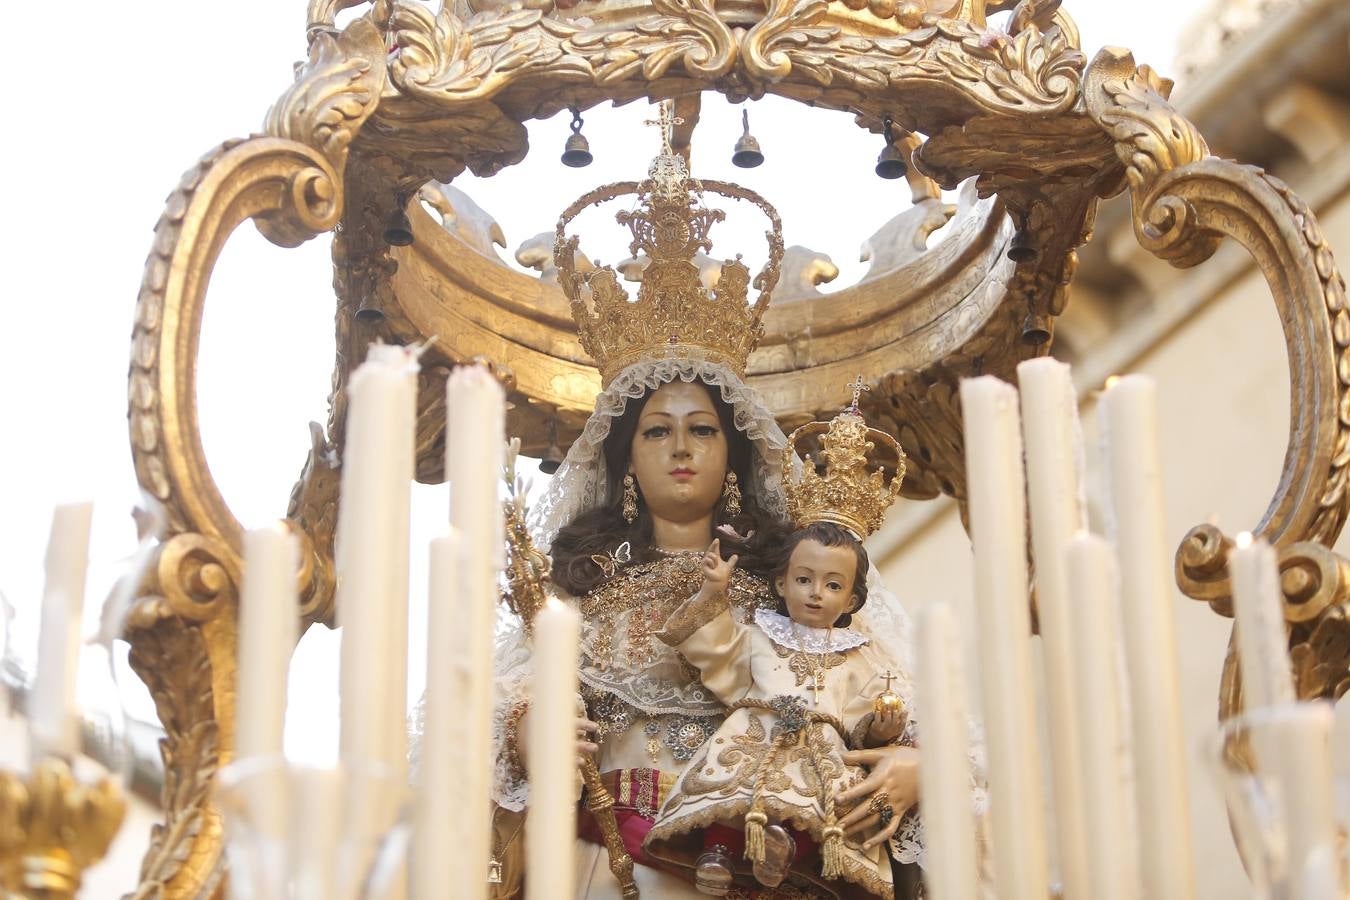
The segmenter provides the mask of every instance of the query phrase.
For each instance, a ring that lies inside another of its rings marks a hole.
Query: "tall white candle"
[[[408,508],[412,480],[418,367],[415,352],[401,347],[376,344],[349,380],[346,438],[343,453],[336,555],[338,621],[343,628],[341,652],[341,755],[351,764],[379,763],[397,778],[406,768],[406,659]]]
[[[458,885],[457,897],[480,897],[486,893],[486,857],[471,856],[470,836],[485,817],[485,806],[472,806],[464,801],[463,783],[470,775],[464,760],[475,758],[479,751],[465,740],[462,700],[473,691],[473,677],[469,667],[469,631],[461,626],[460,538],[455,531],[432,542],[430,550],[430,585],[428,594],[426,691],[424,697],[424,724],[419,757],[419,781],[415,799],[415,822],[412,853],[412,900],[429,900],[443,895],[450,884]]]
[[[289,661],[298,637],[297,573],[299,565],[297,540],[284,525],[277,524],[246,531],[243,542],[243,571],[239,619],[238,684],[236,708],[236,757],[282,756]]]
[[[494,762],[490,754],[493,705],[492,653],[498,592],[497,581],[503,562],[504,525],[499,490],[503,478],[505,430],[505,396],[499,382],[484,367],[458,367],[447,380],[447,447],[446,470],[450,485],[450,519],[461,540],[461,573],[457,606],[458,627],[464,631],[460,646],[468,676],[465,688],[459,699],[464,748],[459,779],[461,804],[472,820],[464,837],[465,857],[473,862],[464,897],[486,897],[485,869],[491,850],[490,796]]]
[[[286,837],[290,832],[290,778],[284,764],[283,743],[289,661],[298,637],[298,599],[297,595],[298,547],[294,535],[283,525],[277,524],[247,531],[243,538],[243,573],[240,599],[235,734],[235,754],[238,759],[258,758],[270,761],[240,785],[253,829],[272,837],[267,848],[282,857],[274,863],[279,871],[286,871]]]
[[[1156,390],[1152,378],[1131,374],[1115,380],[1100,400],[1103,440],[1109,473],[1110,522],[1120,559],[1120,590],[1132,712],[1137,821],[1146,825],[1138,831],[1144,896],[1160,900],[1187,900],[1195,896],[1194,862],[1179,674],[1179,655],[1173,609],[1172,559],[1166,537],[1156,410]]]
[[[1292,900],[1337,900],[1342,896],[1337,887],[1337,829],[1335,819],[1336,787],[1334,783],[1331,739],[1335,716],[1332,703],[1312,702],[1270,709],[1271,718],[1261,726],[1271,731],[1263,742],[1254,742],[1258,749],[1272,746],[1276,759],[1259,759],[1259,768],[1272,774],[1280,789],[1280,807],[1286,824],[1285,833],[1288,874],[1287,896]]]
[[[937,851],[930,854],[924,877],[932,900],[972,900],[977,894],[977,866],[975,824],[971,795],[971,780],[964,685],[961,670],[962,649],[949,605],[937,600],[923,608],[918,622],[916,699],[919,724],[920,777],[925,843]]]
[[[988,740],[990,798],[996,894],[1006,900],[1042,900],[1048,893],[1041,764],[1030,669],[1030,622],[1024,488],[1017,391],[991,375],[961,383],[971,538],[973,546],[983,708]]]
[[[553,599],[537,614],[534,624],[534,646],[530,706],[526,720],[531,791],[527,816],[528,839],[526,843],[526,900],[552,900],[558,896],[560,887],[575,884],[575,859],[577,782],[575,753],[578,682],[578,650],[580,618],[575,609]]]
[[[1048,356],[1022,362],[1017,369],[1020,390],[1037,595],[1037,608],[1045,674],[1047,713],[1053,763],[1051,767],[1059,864],[1066,900],[1086,900],[1091,897],[1086,878],[1086,849],[1082,815],[1082,768],[1078,756],[1078,721],[1072,665],[1073,643],[1064,551],[1074,534],[1086,527],[1086,513],[1081,498],[1082,439],[1079,425],[1077,397],[1069,366]]]
[[[1116,573],[1109,545],[1099,537],[1084,535],[1072,540],[1067,549],[1068,586],[1076,600],[1073,615],[1080,719],[1092,725],[1079,731],[1081,765],[1084,772],[1084,816],[1089,862],[1090,896],[1099,900],[1124,900],[1136,896],[1132,836],[1128,831],[1128,752],[1120,720],[1121,693],[1117,678],[1118,656],[1115,601]]]
[[[30,718],[31,751],[35,760],[48,756],[72,759],[79,751],[79,724],[75,695],[91,524],[93,508],[91,502],[55,506],[45,561],[45,582],[41,615],[36,679],[31,697]]]
[[[1239,534],[1229,560],[1232,579],[1236,631],[1245,708],[1251,709],[1294,702],[1295,697],[1283,609],[1283,595],[1280,588],[1276,552],[1263,540],[1253,540],[1249,533]]]

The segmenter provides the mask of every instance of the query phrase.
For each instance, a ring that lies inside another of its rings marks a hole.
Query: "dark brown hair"
[[[784,615],[788,614],[786,603],[777,589],[777,579],[786,574],[793,550],[803,541],[812,540],[826,547],[847,546],[854,550],[856,560],[853,593],[856,602],[851,611],[843,614],[835,621],[834,627],[848,627],[851,623],[852,614],[861,609],[867,600],[867,575],[870,565],[869,558],[862,544],[851,532],[839,525],[827,522],[814,522],[792,532],[784,541],[773,569],[771,580],[778,603],[778,611]]]
[[[559,530],[551,546],[553,581],[573,595],[582,597],[607,578],[591,556],[609,554],[625,540],[631,544],[633,565],[660,557],[652,548],[653,524],[645,503],[639,502],[637,518],[630,526],[622,516],[623,477],[629,470],[632,445],[640,416],[651,393],[629,401],[623,414],[615,419],[602,447],[606,473],[606,502],[583,513]],[[739,553],[738,567],[766,577],[774,561],[774,546],[781,541],[785,526],[762,507],[753,473],[753,447],[748,437],[735,426],[734,413],[715,386],[695,381],[708,392],[727,441],[729,469],[736,473],[741,494],[741,514],[733,518],[727,515],[725,498],[719,499],[713,513],[713,526],[728,525],[741,534],[755,533],[748,542],[736,542],[718,534],[723,557]]]

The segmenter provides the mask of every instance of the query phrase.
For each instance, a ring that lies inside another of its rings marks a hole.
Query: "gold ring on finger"
[[[869,810],[880,815],[883,809],[890,810],[890,803],[888,793],[884,790],[872,795],[867,806]]]

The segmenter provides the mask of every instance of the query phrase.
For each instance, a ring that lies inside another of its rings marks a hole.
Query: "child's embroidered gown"
[[[668,862],[687,866],[702,849],[701,830],[718,822],[740,827],[753,810],[763,811],[768,821],[806,833],[835,862],[829,879],[818,883],[840,896],[858,896],[858,887],[875,896],[892,897],[892,876],[885,842],[865,851],[860,847],[867,834],[842,835],[835,823],[845,812],[835,813],[832,794],[864,777],[861,769],[843,764],[841,751],[860,748],[873,716],[873,700],[886,689],[886,662],[869,646],[866,638],[846,628],[808,628],[772,611],[758,610],[751,625],[735,622],[722,598],[703,602],[696,596],[673,612],[659,636],[699,670],[703,685],[732,710],[718,731],[690,760],[661,808],[645,844],[649,855]]]

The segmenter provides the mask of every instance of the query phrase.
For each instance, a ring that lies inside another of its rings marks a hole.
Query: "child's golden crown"
[[[863,389],[861,378],[854,385],[853,404],[828,422],[813,422],[795,429],[789,438],[783,464],[783,478],[789,516],[797,528],[816,522],[831,522],[845,527],[861,540],[873,533],[880,527],[887,510],[898,496],[906,471],[906,456],[897,441],[886,433],[867,426],[858,409],[859,392]],[[798,442],[802,440],[820,434],[821,471],[807,459],[798,478],[794,473]],[[894,473],[888,480],[883,466],[869,466],[869,456],[878,443],[892,451],[896,458]]]
[[[562,213],[557,226],[554,253],[561,287],[570,301],[581,345],[597,364],[605,386],[626,367],[642,359],[663,358],[703,359],[724,365],[743,378],[748,357],[763,333],[762,317],[778,278],[783,249],[780,220],[774,208],[758,194],[737,185],[710,181],[700,183],[689,177],[683,157],[672,151],[669,126],[677,124],[667,103],[663,103],[660,124],[663,132],[662,149],[649,168],[649,178],[640,183],[624,182],[597,188],[579,198]],[[751,273],[738,257],[725,263],[711,293],[703,286],[694,258],[699,250],[711,252],[710,225],[725,218],[725,212],[702,205],[704,190],[756,204],[770,220],[768,261],[753,282],[760,294],[752,306],[746,302]],[[634,235],[628,253],[647,259],[636,301],[630,299],[612,266],[579,273],[575,263],[579,238],[565,236],[565,227],[583,209],[630,193],[637,195],[637,210],[619,212],[616,218]]]

